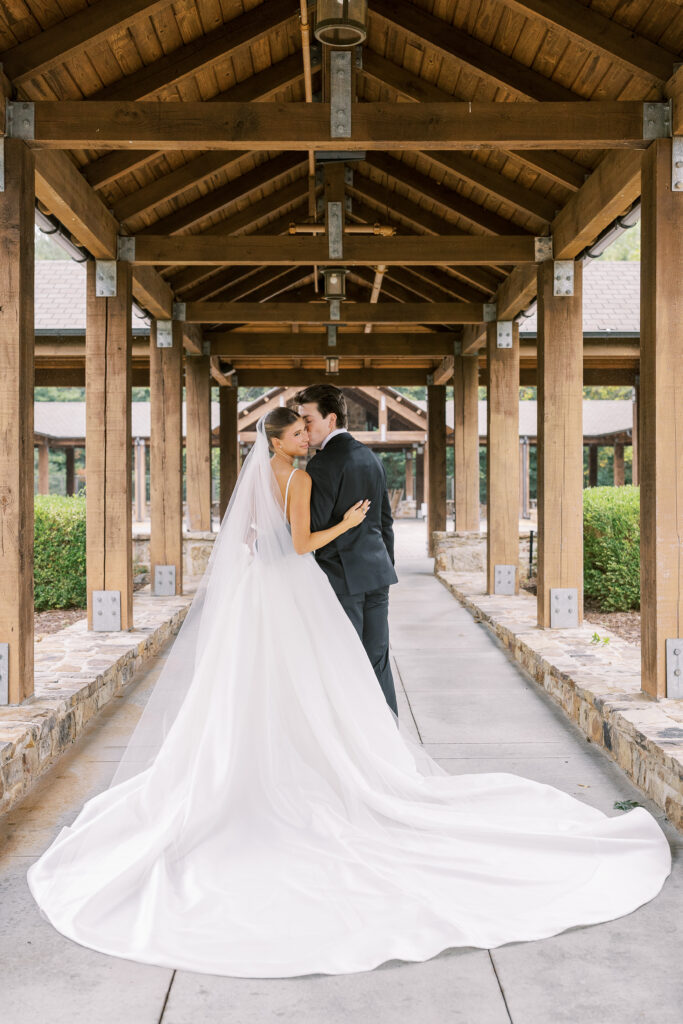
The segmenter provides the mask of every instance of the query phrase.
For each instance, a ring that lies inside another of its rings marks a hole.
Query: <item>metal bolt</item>
[[[336,126],[336,130],[338,131],[342,131],[344,130],[344,126],[342,123],[338,123]]]
[[[681,670],[679,669],[675,669],[673,674],[675,675],[673,676],[680,677],[681,675]]]
[[[680,181],[676,181],[674,187],[677,189],[683,189],[683,180],[678,180]]]
[[[674,648],[673,654],[677,656],[681,654],[681,650],[677,648],[675,650]]]

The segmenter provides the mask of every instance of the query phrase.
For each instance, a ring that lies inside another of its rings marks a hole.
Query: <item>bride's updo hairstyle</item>
[[[269,448],[273,451],[272,439],[275,437],[280,438],[288,426],[301,419],[300,415],[293,409],[286,407],[279,407],[270,411],[265,417],[264,422],[264,426]]]

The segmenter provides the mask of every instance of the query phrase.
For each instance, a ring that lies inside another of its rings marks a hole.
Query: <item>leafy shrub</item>
[[[66,497],[55,495],[35,496],[35,532],[34,565],[35,611],[72,607],[85,608],[87,603],[86,576],[86,509],[85,498],[81,496]]]
[[[640,522],[639,487],[627,485],[615,487],[597,487],[584,490],[583,517],[584,557],[584,592],[586,597],[595,601],[602,611],[624,611],[640,608]]]

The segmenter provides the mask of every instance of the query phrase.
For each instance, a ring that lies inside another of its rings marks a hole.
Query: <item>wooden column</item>
[[[415,454],[415,499],[418,513],[421,505],[425,500],[425,447],[420,445]]]
[[[454,365],[454,493],[455,527],[456,531],[478,531],[480,527],[479,516],[479,436],[478,413],[478,357],[455,356]]]
[[[38,447],[38,494],[45,495],[49,494],[49,448],[47,444],[40,444]]]
[[[639,415],[640,407],[639,394],[640,388],[638,379],[633,390],[633,413],[632,436],[632,483],[637,486],[640,482],[639,463],[639,455],[640,451],[639,440]]]
[[[65,448],[66,468],[66,492],[67,496],[72,496],[75,492],[75,448],[71,445],[70,447]]]
[[[598,484],[598,444],[591,444],[588,446],[589,450],[589,487],[596,487]]]
[[[188,529],[207,532],[211,530],[211,431],[210,398],[211,381],[209,356],[187,356],[185,362],[186,408],[186,496]]]
[[[236,387],[221,386],[219,390],[219,409],[220,413],[219,434],[220,494],[219,514],[222,520],[233,492],[239,472],[238,417],[238,391]]]
[[[378,427],[381,441],[385,441],[387,436],[388,424],[388,413],[387,409],[386,396],[383,394],[378,401]]]
[[[642,175],[642,207],[640,421],[641,623],[642,689],[654,698],[666,697],[666,641],[683,638],[683,195],[671,192],[672,146],[670,138],[653,141],[644,155]]]
[[[495,566],[510,565],[515,567],[515,594],[519,589],[519,574],[517,570],[519,559],[519,330],[516,324],[512,325],[512,347],[498,347],[498,323],[492,322],[487,325],[487,372],[488,376],[487,417],[487,593],[495,593]]]
[[[428,397],[428,463],[429,485],[428,522],[428,553],[433,555],[433,543],[432,536],[434,531],[446,531],[446,387],[442,385],[431,385],[427,387]]]
[[[538,466],[538,624],[542,627],[550,627],[550,588],[576,588],[578,600],[578,622],[583,618],[583,433],[582,416],[583,392],[582,264],[574,264],[574,295],[553,296],[553,261],[541,263],[538,270]]]
[[[623,486],[625,481],[624,452],[624,444],[617,441],[614,445],[613,468],[613,478],[614,486]]]
[[[414,456],[412,450],[407,450],[405,454],[405,492],[406,500],[414,499],[414,486],[413,463]]]
[[[95,291],[95,262],[87,263],[86,349],[86,523],[88,628],[93,629],[93,590],[116,591],[120,592],[121,630],[127,630],[133,627],[132,525],[131,358],[132,342],[131,319],[131,265],[123,260],[116,263],[116,295],[112,297],[97,297]]]
[[[150,336],[150,517],[151,522],[150,543],[150,570],[153,581],[156,565],[175,566],[176,594],[182,593],[182,395],[182,323],[174,322],[172,326],[172,348],[157,348],[157,322],[152,320]]]
[[[4,139],[5,189],[0,195],[0,436],[0,535],[10,542],[0,543],[0,644],[8,644],[8,694],[0,690],[0,703],[19,704],[34,693],[33,568],[34,444],[33,395],[34,371],[34,155],[21,140]]]
[[[135,438],[134,449],[135,505],[135,518],[137,522],[145,521],[146,515],[146,443],[144,438]]]
[[[520,490],[520,519],[529,519],[530,473],[529,446],[528,437],[525,436],[520,442],[519,447],[520,471],[519,492]]]

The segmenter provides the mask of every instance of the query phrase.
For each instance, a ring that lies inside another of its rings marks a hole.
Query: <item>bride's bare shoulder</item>
[[[311,476],[304,470],[300,469],[296,469],[292,475],[291,486],[297,488],[297,490],[311,489]]]

